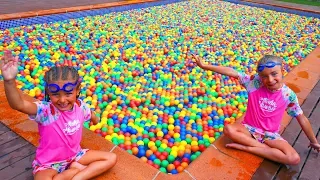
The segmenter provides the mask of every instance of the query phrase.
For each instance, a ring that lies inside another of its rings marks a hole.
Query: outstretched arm
[[[302,114],[296,117],[302,129],[310,141],[310,143],[309,147],[313,148],[314,149],[319,152],[320,152],[320,145],[317,140],[313,132],[311,125],[309,121],[306,116]]]
[[[219,66],[209,65],[203,64],[201,60],[196,55],[192,54],[192,55],[194,58],[198,66],[203,69],[213,71],[220,74],[236,78],[238,78],[238,72],[235,70],[229,67]]]
[[[37,108],[36,104],[33,103],[23,99],[20,94],[16,86],[16,81],[15,83],[16,76],[18,72],[18,59],[17,57],[13,57],[11,52],[9,51],[5,51],[4,55],[0,62],[0,65],[2,73],[4,80],[5,93],[10,107],[23,113],[25,113],[29,115],[36,115],[37,113]]]

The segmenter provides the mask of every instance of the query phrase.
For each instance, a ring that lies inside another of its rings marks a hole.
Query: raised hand
[[[316,150],[316,152],[317,150],[319,154],[320,150],[320,144],[318,143],[309,143],[311,144],[307,147],[311,147],[311,148]]]
[[[18,57],[13,57],[12,52],[10,51],[6,51],[5,50],[4,55],[0,62],[0,66],[3,78],[8,81],[9,80],[14,80],[18,72]]]
[[[204,65],[200,58],[198,57],[194,54],[192,54],[193,58],[194,58],[196,63],[199,67],[203,68]]]

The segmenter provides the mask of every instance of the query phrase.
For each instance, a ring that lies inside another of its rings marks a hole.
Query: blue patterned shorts
[[[75,156],[66,160],[57,162],[42,164],[41,164],[36,160],[34,160],[32,164],[33,170],[33,174],[35,174],[39,171],[50,169],[56,170],[59,174],[67,169],[68,169],[72,162],[75,162],[81,159],[85,154],[88,150],[89,149],[81,149]]]
[[[247,124],[244,124],[243,122],[243,124],[253,137],[258,141],[262,143],[263,143],[268,140],[283,140],[285,141],[281,136],[279,133],[275,133],[262,130],[262,129],[251,126]]]

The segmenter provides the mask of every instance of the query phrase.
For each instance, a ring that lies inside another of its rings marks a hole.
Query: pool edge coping
[[[66,13],[70,12],[74,12],[88,10],[92,10],[97,9],[114,7],[128,5],[138,4],[142,3],[155,2],[160,0],[125,0],[127,1],[117,2],[103,3],[92,5],[87,5],[70,7],[64,8],[54,9],[50,9],[34,11],[20,12],[16,13],[2,14],[0,16],[0,21],[11,20],[25,18],[26,18],[49,15]]]

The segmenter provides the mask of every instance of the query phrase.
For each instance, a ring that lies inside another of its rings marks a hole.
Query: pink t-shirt
[[[76,103],[71,111],[61,111],[54,106],[51,102],[36,102],[37,106],[37,115],[28,117],[32,120],[35,120],[38,124],[38,126],[40,137],[39,147],[37,149],[35,158],[40,164],[51,163],[66,160],[73,157],[81,150],[80,143],[82,136],[82,128],[84,121],[91,119],[91,112],[89,108],[86,103],[80,101],[80,106]]]
[[[251,76],[241,73],[239,73],[239,79],[241,83],[246,89],[248,93],[248,104],[246,113],[244,119],[243,123],[247,124],[251,126],[259,128],[265,131],[272,132],[278,132],[280,127],[281,121],[285,110],[290,116],[295,117],[303,113],[298,101],[296,94],[287,86],[285,85],[280,89],[276,91],[269,91],[266,87],[262,85],[259,75]]]

